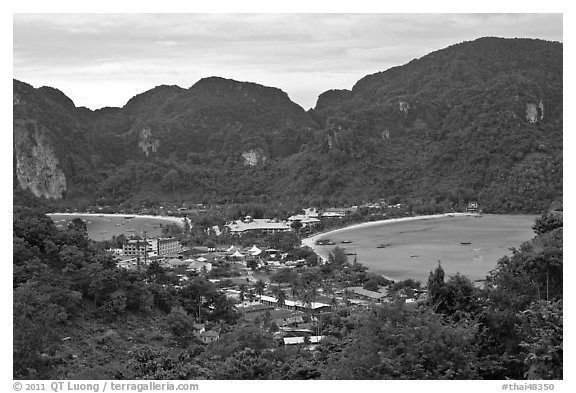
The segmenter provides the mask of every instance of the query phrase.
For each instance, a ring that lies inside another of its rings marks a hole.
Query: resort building
[[[286,299],[281,307],[291,310],[305,311],[320,312],[329,311],[331,308],[329,304],[318,302],[311,302],[310,304],[306,304],[300,301],[295,301]],[[259,298],[260,303],[274,306],[279,307],[277,299],[275,297],[262,295]]]
[[[158,238],[156,242],[157,255],[160,256],[170,255],[177,254],[181,252],[181,246],[178,240],[171,238]]]
[[[479,206],[477,202],[469,202],[466,210],[469,212],[478,212],[479,210]]]
[[[139,239],[133,239],[125,243],[122,248],[124,256],[140,256],[151,255],[155,253],[154,245],[152,239],[143,240]]]
[[[178,240],[170,238],[161,238],[155,239],[151,238],[146,240],[138,239],[132,239],[123,245],[122,251],[124,256],[155,256],[153,255],[162,256],[178,254],[181,250],[181,246]]]
[[[303,228],[313,226],[320,222],[320,221],[321,220],[316,217],[311,217],[304,215],[294,215],[290,217],[289,216],[288,220],[291,224],[297,221],[301,223]]]
[[[317,344],[326,336],[309,336],[307,337],[286,337],[282,338],[284,345],[291,345],[306,344],[308,338],[308,343],[311,344]]]
[[[193,260],[187,259],[189,260],[185,260],[185,262],[189,262],[187,269],[187,271],[194,271],[198,273],[204,272],[208,272],[212,270],[212,263],[208,262],[205,258],[201,257],[199,259]]]
[[[372,302],[380,302],[387,297],[387,292],[385,289],[377,292],[364,289],[364,288],[359,286],[357,287],[349,287],[345,289],[348,292],[358,299],[366,300]]]
[[[286,232],[291,230],[291,227],[289,223],[283,221],[279,221],[275,219],[254,219],[248,216],[243,220],[238,220],[225,224],[231,234],[238,235],[240,236],[247,232],[257,232],[269,234],[279,232]]]

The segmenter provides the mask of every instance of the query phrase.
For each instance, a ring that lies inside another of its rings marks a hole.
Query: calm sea
[[[385,223],[367,228],[353,228],[321,236],[336,242],[334,246],[314,246],[316,252],[326,258],[331,250],[337,246],[345,248],[347,253],[355,253],[358,261],[368,267],[370,271],[375,272],[396,280],[414,278],[426,284],[430,271],[435,269],[440,260],[447,277],[459,272],[473,280],[482,279],[495,267],[498,260],[505,255],[511,255],[510,247],[517,247],[523,242],[533,238],[534,234],[531,228],[534,222],[535,216],[527,215],[485,215],[481,217],[461,216],[447,217],[391,223]],[[376,248],[383,243],[386,248]],[[340,243],[343,241],[352,241],[348,244]],[[355,256],[348,256],[352,261]]]

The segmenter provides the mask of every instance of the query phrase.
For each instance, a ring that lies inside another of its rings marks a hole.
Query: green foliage
[[[328,360],[324,372],[324,377],[338,379],[470,379],[477,378],[476,346],[474,340],[476,329],[475,325],[465,321],[458,323],[445,323],[442,318],[428,310],[409,309],[399,304],[392,306],[380,306],[362,315],[349,335],[339,343],[340,350],[328,356]]]
[[[535,224],[532,228],[537,235],[541,235],[544,233],[549,232],[557,228],[563,227],[563,218],[561,214],[545,213],[539,217],[535,220]]]
[[[563,377],[563,304],[561,300],[554,302],[549,302],[543,301],[535,302],[526,310],[521,313],[519,317],[521,324],[518,329],[520,334],[524,339],[519,345],[527,352],[524,363],[528,368],[524,376],[529,379],[550,379],[561,380]]]
[[[74,107],[62,93],[50,88],[37,89],[14,80],[14,91],[21,99],[14,111],[14,121],[38,124],[46,128],[67,179],[66,205],[75,207],[96,203],[114,205],[152,200],[190,201],[215,204],[244,203],[232,216],[285,217],[299,205],[327,206],[360,204],[382,198],[407,204],[410,213],[425,214],[462,209],[470,200],[478,201],[485,212],[542,212],[554,201],[562,198],[563,48],[561,43],[522,39],[483,38],[442,49],[407,64],[361,78],[351,91],[330,91],[320,95],[317,107],[307,113],[278,89],[213,77],[203,79],[189,89],[163,85],[135,97],[124,107],[93,111]],[[149,142],[158,141],[157,151],[145,154],[140,147],[143,129],[150,132]],[[526,105],[545,105],[534,124],[526,119]],[[242,152],[255,151],[261,157],[257,166],[245,166]],[[266,207],[270,201],[282,202],[284,206]]]
[[[273,342],[271,334],[263,331],[255,326],[238,326],[236,329],[221,335],[219,340],[211,344],[210,345],[210,356],[217,356],[223,359],[229,358],[235,353],[237,353],[247,348],[257,351],[273,348]]]
[[[35,283],[27,283],[19,286],[14,292],[13,307],[13,361],[14,377],[18,379],[41,379],[50,378],[56,361],[55,353],[61,344],[61,330],[68,318],[67,314],[63,307],[52,302],[49,296]]]
[[[194,323],[194,318],[188,315],[188,314],[184,309],[180,308],[173,308],[168,316],[167,321],[169,329],[173,336],[176,341],[180,343],[187,343],[193,339]]]
[[[328,259],[328,263],[334,267],[335,268],[339,268],[347,264],[348,264],[348,258],[344,249],[339,247],[335,247],[329,254]]]
[[[190,352],[177,352],[163,348],[159,350],[156,348],[145,346],[135,350],[133,355],[130,359],[129,367],[131,375],[127,376],[131,379],[146,380],[186,380],[202,378],[211,375],[211,372],[198,364],[194,363],[194,354]]]
[[[272,248],[277,249],[283,252],[291,251],[300,245],[300,240],[297,235],[293,232],[289,231],[290,232],[278,232],[273,234],[267,239],[268,243]]]
[[[378,281],[374,279],[370,279],[364,283],[363,288],[370,291],[378,291],[379,288]]]
[[[541,378],[548,378],[552,375],[558,375],[562,373],[561,365],[557,362],[553,368],[546,369],[538,358],[543,353],[536,351],[527,362],[526,345],[521,344],[539,340],[537,334],[528,339],[518,334],[520,328],[524,332],[530,332],[529,324],[538,320],[537,313],[541,312],[545,314],[553,311],[546,311],[546,307],[556,307],[556,317],[551,317],[550,324],[541,326],[546,331],[540,331],[538,335],[548,335],[557,339],[561,333],[561,324],[555,325],[561,317],[561,303],[552,306],[552,302],[562,299],[562,273],[563,269],[562,254],[562,228],[557,228],[538,236],[531,241],[523,243],[519,249],[513,249],[513,255],[499,260],[497,267],[488,277],[487,304],[479,319],[482,327],[479,338],[482,356],[494,360],[495,366],[482,373],[485,378],[501,378],[506,377],[515,379],[542,374]],[[557,341],[554,351],[562,350]],[[531,323],[524,315],[532,316]]]
[[[474,285],[467,277],[463,276],[458,273],[450,278],[445,283],[444,278],[444,272],[440,263],[435,271],[430,273],[428,284],[428,301],[431,307],[435,312],[443,314],[447,316],[451,316],[456,320],[463,316],[475,315],[480,306],[478,300],[479,294]]]

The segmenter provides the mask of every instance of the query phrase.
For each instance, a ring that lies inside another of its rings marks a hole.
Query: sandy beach
[[[303,245],[311,247],[323,260],[327,259],[330,252],[336,247],[342,248],[371,271],[395,280],[414,278],[424,282],[440,261],[448,277],[460,272],[473,280],[482,280],[496,265],[498,260],[505,255],[510,255],[510,248],[519,246],[524,241],[530,240],[533,236],[531,228],[535,217],[528,215],[482,215],[467,213],[442,214],[401,218],[362,223],[317,234],[302,240]],[[315,245],[316,241],[322,239],[330,239],[335,245]]]
[[[341,228],[336,229],[314,235],[308,238],[302,239],[303,246],[307,246],[313,248],[316,252],[315,246],[316,241],[322,238],[338,233],[340,233],[351,230],[368,228],[378,226],[385,224],[392,224],[401,222],[405,222],[446,217],[467,216],[474,216],[479,214],[473,213],[443,213],[443,214],[416,216],[381,220],[355,224]]]
[[[130,214],[108,213],[88,213],[77,212],[73,213],[48,213],[47,216],[75,216],[98,217],[122,217],[141,218],[160,219],[170,221],[179,225],[183,225],[183,218],[179,217],[167,216],[143,215]]]

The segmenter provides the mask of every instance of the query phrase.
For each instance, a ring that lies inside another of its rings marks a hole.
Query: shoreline
[[[138,218],[159,219],[173,222],[180,225],[184,225],[184,218],[171,216],[166,216],[144,215],[130,214],[108,213],[82,213],[76,212],[74,213],[49,213],[46,215],[50,217],[55,215],[68,216],[77,216],[100,217],[123,217]]]
[[[456,212],[454,213],[449,213],[433,214],[421,216],[417,216],[394,218],[390,218],[386,220],[371,221],[354,224],[345,227],[333,229],[325,232],[321,232],[301,240],[302,244],[302,247],[308,246],[313,250],[315,254],[319,256],[323,263],[329,262],[328,260],[322,256],[317,248],[316,241],[331,234],[344,232],[355,229],[360,229],[369,228],[382,225],[391,224],[395,224],[400,222],[404,222],[424,220],[429,220],[437,218],[452,217],[469,217],[480,216],[480,213],[468,213]],[[377,273],[388,280],[395,281],[397,280],[383,274]]]
[[[431,215],[414,216],[380,220],[354,224],[340,228],[338,228],[317,234],[301,240],[303,246],[309,246],[323,261],[327,261],[318,251],[315,244],[317,240],[330,234],[339,233],[354,229],[361,229],[388,224],[392,224],[396,223],[439,218],[449,217],[478,216],[478,213],[454,212],[456,213],[446,213]]]

